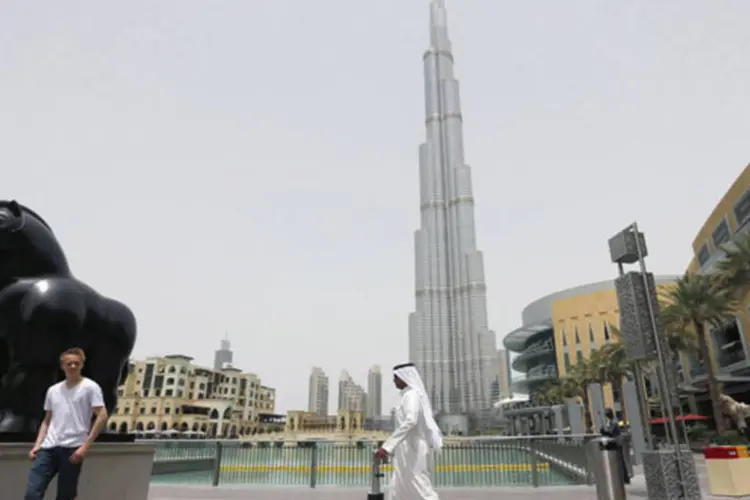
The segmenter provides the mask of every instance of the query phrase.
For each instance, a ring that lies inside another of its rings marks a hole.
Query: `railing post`
[[[217,440],[215,444],[216,449],[215,458],[214,468],[213,473],[212,486],[217,487],[220,481],[221,466],[222,458],[222,449],[223,447],[221,441]]]
[[[317,479],[318,449],[317,443],[313,442],[312,445],[311,459],[310,480],[310,488],[316,488]]]
[[[537,453],[538,451],[537,440],[532,437],[530,441],[531,459],[531,465],[532,485],[535,489],[539,487],[538,466],[538,458]]]

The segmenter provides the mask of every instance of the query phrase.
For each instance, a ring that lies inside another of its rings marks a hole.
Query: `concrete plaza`
[[[187,486],[153,485],[148,500],[227,500],[231,499],[260,500],[367,500],[367,490],[352,488],[289,488],[281,486],[277,488],[220,488]],[[596,499],[595,488],[588,486],[563,486],[559,487],[528,488],[524,487],[500,488],[456,488],[439,490],[441,500],[495,500],[502,497],[523,498],[534,498],[553,497],[557,500],[581,500]],[[628,489],[628,498],[648,499],[644,477],[636,467],[636,475]],[[702,457],[696,456],[696,465],[705,499],[710,500],[722,498],[708,495],[707,474],[705,463]],[[749,499],[750,497],[735,497]]]

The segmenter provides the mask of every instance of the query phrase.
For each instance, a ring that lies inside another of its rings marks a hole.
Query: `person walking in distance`
[[[443,443],[442,433],[434,419],[431,405],[422,380],[413,363],[394,366],[394,384],[402,393],[400,406],[396,412],[397,426],[396,430],[383,444],[376,454],[378,459],[384,460],[389,456],[393,456],[394,468],[393,477],[388,496],[389,500],[440,500],[430,481],[428,465],[432,454],[441,450]]]
[[[82,376],[82,369],[85,362],[85,355],[83,349],[71,348],[62,353],[60,357],[61,367],[65,374],[65,380],[50,387],[47,392],[44,404],[44,418],[39,429],[37,440],[28,455],[32,463],[28,478],[25,500],[43,500],[51,480],[58,475],[56,500],[75,500],[77,495],[78,482],[84,460],[91,446],[103,428],[108,418],[101,388],[96,382]],[[95,423],[91,423],[94,414],[96,416]]]

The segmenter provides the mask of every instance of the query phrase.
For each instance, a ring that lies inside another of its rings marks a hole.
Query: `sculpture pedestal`
[[[147,444],[95,442],[92,446],[84,462],[79,483],[78,497],[82,499],[133,500],[143,500],[148,498],[155,448]],[[24,498],[30,464],[28,456],[32,443],[0,443],[0,485],[2,498],[15,499]],[[54,499],[56,492],[56,479],[54,479],[47,492],[46,499]]]

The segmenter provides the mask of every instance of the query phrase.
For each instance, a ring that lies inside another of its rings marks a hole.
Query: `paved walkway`
[[[148,500],[229,500],[233,499],[252,500],[366,500],[368,490],[351,488],[297,488],[281,486],[277,488],[238,488],[222,487],[218,488],[189,486],[153,485]],[[525,487],[505,488],[478,488],[472,489],[456,488],[439,490],[441,500],[495,500],[506,495],[513,498],[535,498],[552,497],[556,500],[596,500],[595,488],[588,486],[565,486],[559,487],[529,488]],[[628,489],[627,497],[635,499],[648,499],[644,476],[637,473]],[[703,459],[696,457],[696,465],[706,500],[717,500],[725,497],[715,497],[707,494],[706,469]],[[734,497],[737,498],[750,500],[750,497]]]

